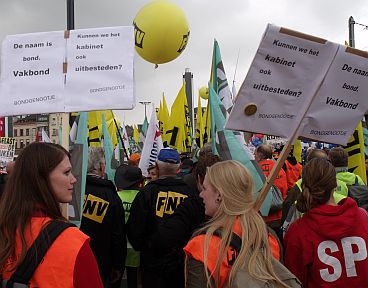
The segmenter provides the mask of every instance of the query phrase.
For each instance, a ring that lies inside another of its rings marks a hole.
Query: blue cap
[[[161,149],[158,156],[158,160],[164,162],[174,164],[179,164],[180,162],[180,157],[178,152],[177,151],[177,150],[170,148],[164,148],[162,149]]]

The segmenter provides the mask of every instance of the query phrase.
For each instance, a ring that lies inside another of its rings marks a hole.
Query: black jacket
[[[167,267],[180,267],[183,265],[184,255],[182,249],[185,243],[172,241],[172,239],[177,239],[176,234],[181,236],[183,232],[181,227],[170,226],[164,233],[160,233],[159,227],[165,223],[184,202],[194,197],[194,191],[179,178],[169,177],[158,179],[147,184],[142,191],[138,193],[132,204],[130,216],[127,225],[127,232],[128,238],[134,249],[141,251],[141,266],[150,269],[165,271]],[[162,239],[162,243],[167,243],[167,245],[157,245],[158,234],[164,237],[168,237],[168,240]]]
[[[114,185],[111,181],[92,175],[87,175],[85,198],[83,209],[83,215],[80,230],[91,237],[90,245],[95,256],[98,264],[102,281],[105,282],[112,268],[123,271],[124,268],[127,249],[126,240],[126,234],[124,220],[124,210],[120,199],[117,193]]]
[[[186,198],[182,204],[175,210],[175,212],[166,219],[160,223],[155,233],[151,237],[152,245],[157,251],[163,250],[167,247],[177,246],[180,247],[184,247],[192,236],[193,232],[201,226],[202,226],[206,219],[204,206],[202,201],[197,194],[195,196]]]

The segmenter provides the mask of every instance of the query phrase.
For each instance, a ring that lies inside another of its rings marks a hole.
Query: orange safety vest
[[[70,227],[63,231],[49,248],[43,260],[37,268],[30,282],[30,288],[42,287],[43,288],[70,288],[74,287],[73,280],[75,261],[80,250],[89,237],[83,233],[76,227]],[[30,247],[39,234],[43,226],[52,219],[46,217],[33,217],[31,221],[31,227],[26,228],[25,235],[28,247]],[[19,256],[21,251],[21,245],[19,233],[16,234],[16,255]],[[3,271],[3,279],[8,280],[15,271]],[[9,268],[16,263],[9,260],[6,268]]]
[[[280,190],[282,194],[283,199],[285,200],[287,196],[288,187],[286,174],[284,170],[281,168],[274,182],[274,186],[275,184]],[[265,160],[263,160],[259,162],[259,164],[265,177],[268,177],[275,163],[273,160],[269,159]],[[264,217],[266,223],[279,220],[282,218],[282,211],[279,211],[275,213]]]
[[[186,255],[191,257],[198,261],[204,263],[204,248],[205,234],[200,234],[191,239],[185,247],[183,248]],[[228,249],[227,256],[223,260],[221,264],[219,273],[220,279],[219,288],[223,287],[227,278],[229,274],[236,257],[236,252],[234,248],[230,246]],[[207,258],[207,267],[212,275],[215,271],[216,263],[217,263],[220,244],[221,239],[217,236],[213,236],[210,241],[208,253]],[[280,261],[281,257],[279,243],[273,234],[268,233],[268,239],[272,254],[274,258]],[[241,229],[239,221],[235,221],[233,232],[237,234],[241,238]]]
[[[302,170],[302,166],[300,163],[296,163],[296,165],[292,165],[288,160],[285,161],[286,169],[286,175],[287,179],[288,189],[290,189],[294,186],[296,182],[299,178]]]

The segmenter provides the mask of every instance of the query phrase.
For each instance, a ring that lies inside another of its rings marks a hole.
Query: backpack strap
[[[232,238],[230,242],[230,244],[236,251],[238,253],[240,252],[242,244],[242,240],[236,233],[232,232]],[[278,236],[277,235],[274,230],[267,226],[268,237],[271,234],[277,241],[279,249],[280,257],[279,261],[283,262],[283,247]],[[220,238],[222,237],[222,230],[220,229],[218,229],[214,231],[213,235],[214,235]],[[205,231],[203,231],[202,234],[205,234]]]
[[[232,232],[232,238],[230,242],[230,244],[239,254],[240,248],[241,250],[242,241],[241,239],[236,233]],[[222,230],[220,229],[218,229],[214,231],[213,235],[218,237],[221,238],[222,238]],[[203,230],[202,234],[206,234],[205,230],[204,232]]]
[[[27,285],[32,277],[35,271],[47,252],[50,247],[59,235],[66,229],[70,227],[76,227],[74,224],[60,220],[52,219],[46,227],[43,228],[38,236],[32,245],[28,250],[24,259],[20,265],[7,282],[5,287],[13,287],[13,283],[19,283]],[[19,286],[14,285],[15,288]]]

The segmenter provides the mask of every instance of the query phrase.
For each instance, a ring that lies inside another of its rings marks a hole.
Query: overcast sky
[[[214,37],[218,40],[229,84],[232,86],[238,54],[239,58],[235,81],[235,87],[239,88],[245,77],[267,24],[271,23],[323,38],[335,42],[343,44],[348,38],[348,19],[352,15],[356,22],[368,25],[368,2],[364,0],[307,0],[303,1],[295,0],[230,0],[226,1],[212,0],[171,0],[182,8],[188,20],[190,28],[190,36],[188,44],[183,53],[175,60],[154,69],[154,65],[143,60],[137,53],[135,59],[135,85],[137,102],[135,110],[122,112],[125,124],[142,123],[144,116],[144,106],[137,101],[152,101],[158,108],[163,91],[170,108],[182,84],[182,76],[186,68],[190,69],[193,74],[194,103],[197,104],[198,89],[207,84],[209,79]],[[66,0],[0,0],[0,40],[2,41],[6,35],[36,32],[66,30]],[[151,1],[143,0],[75,0],[75,29],[131,25],[139,9]],[[361,26],[355,25],[356,48],[368,50],[368,31]],[[149,118],[152,109],[148,107],[147,112]]]

